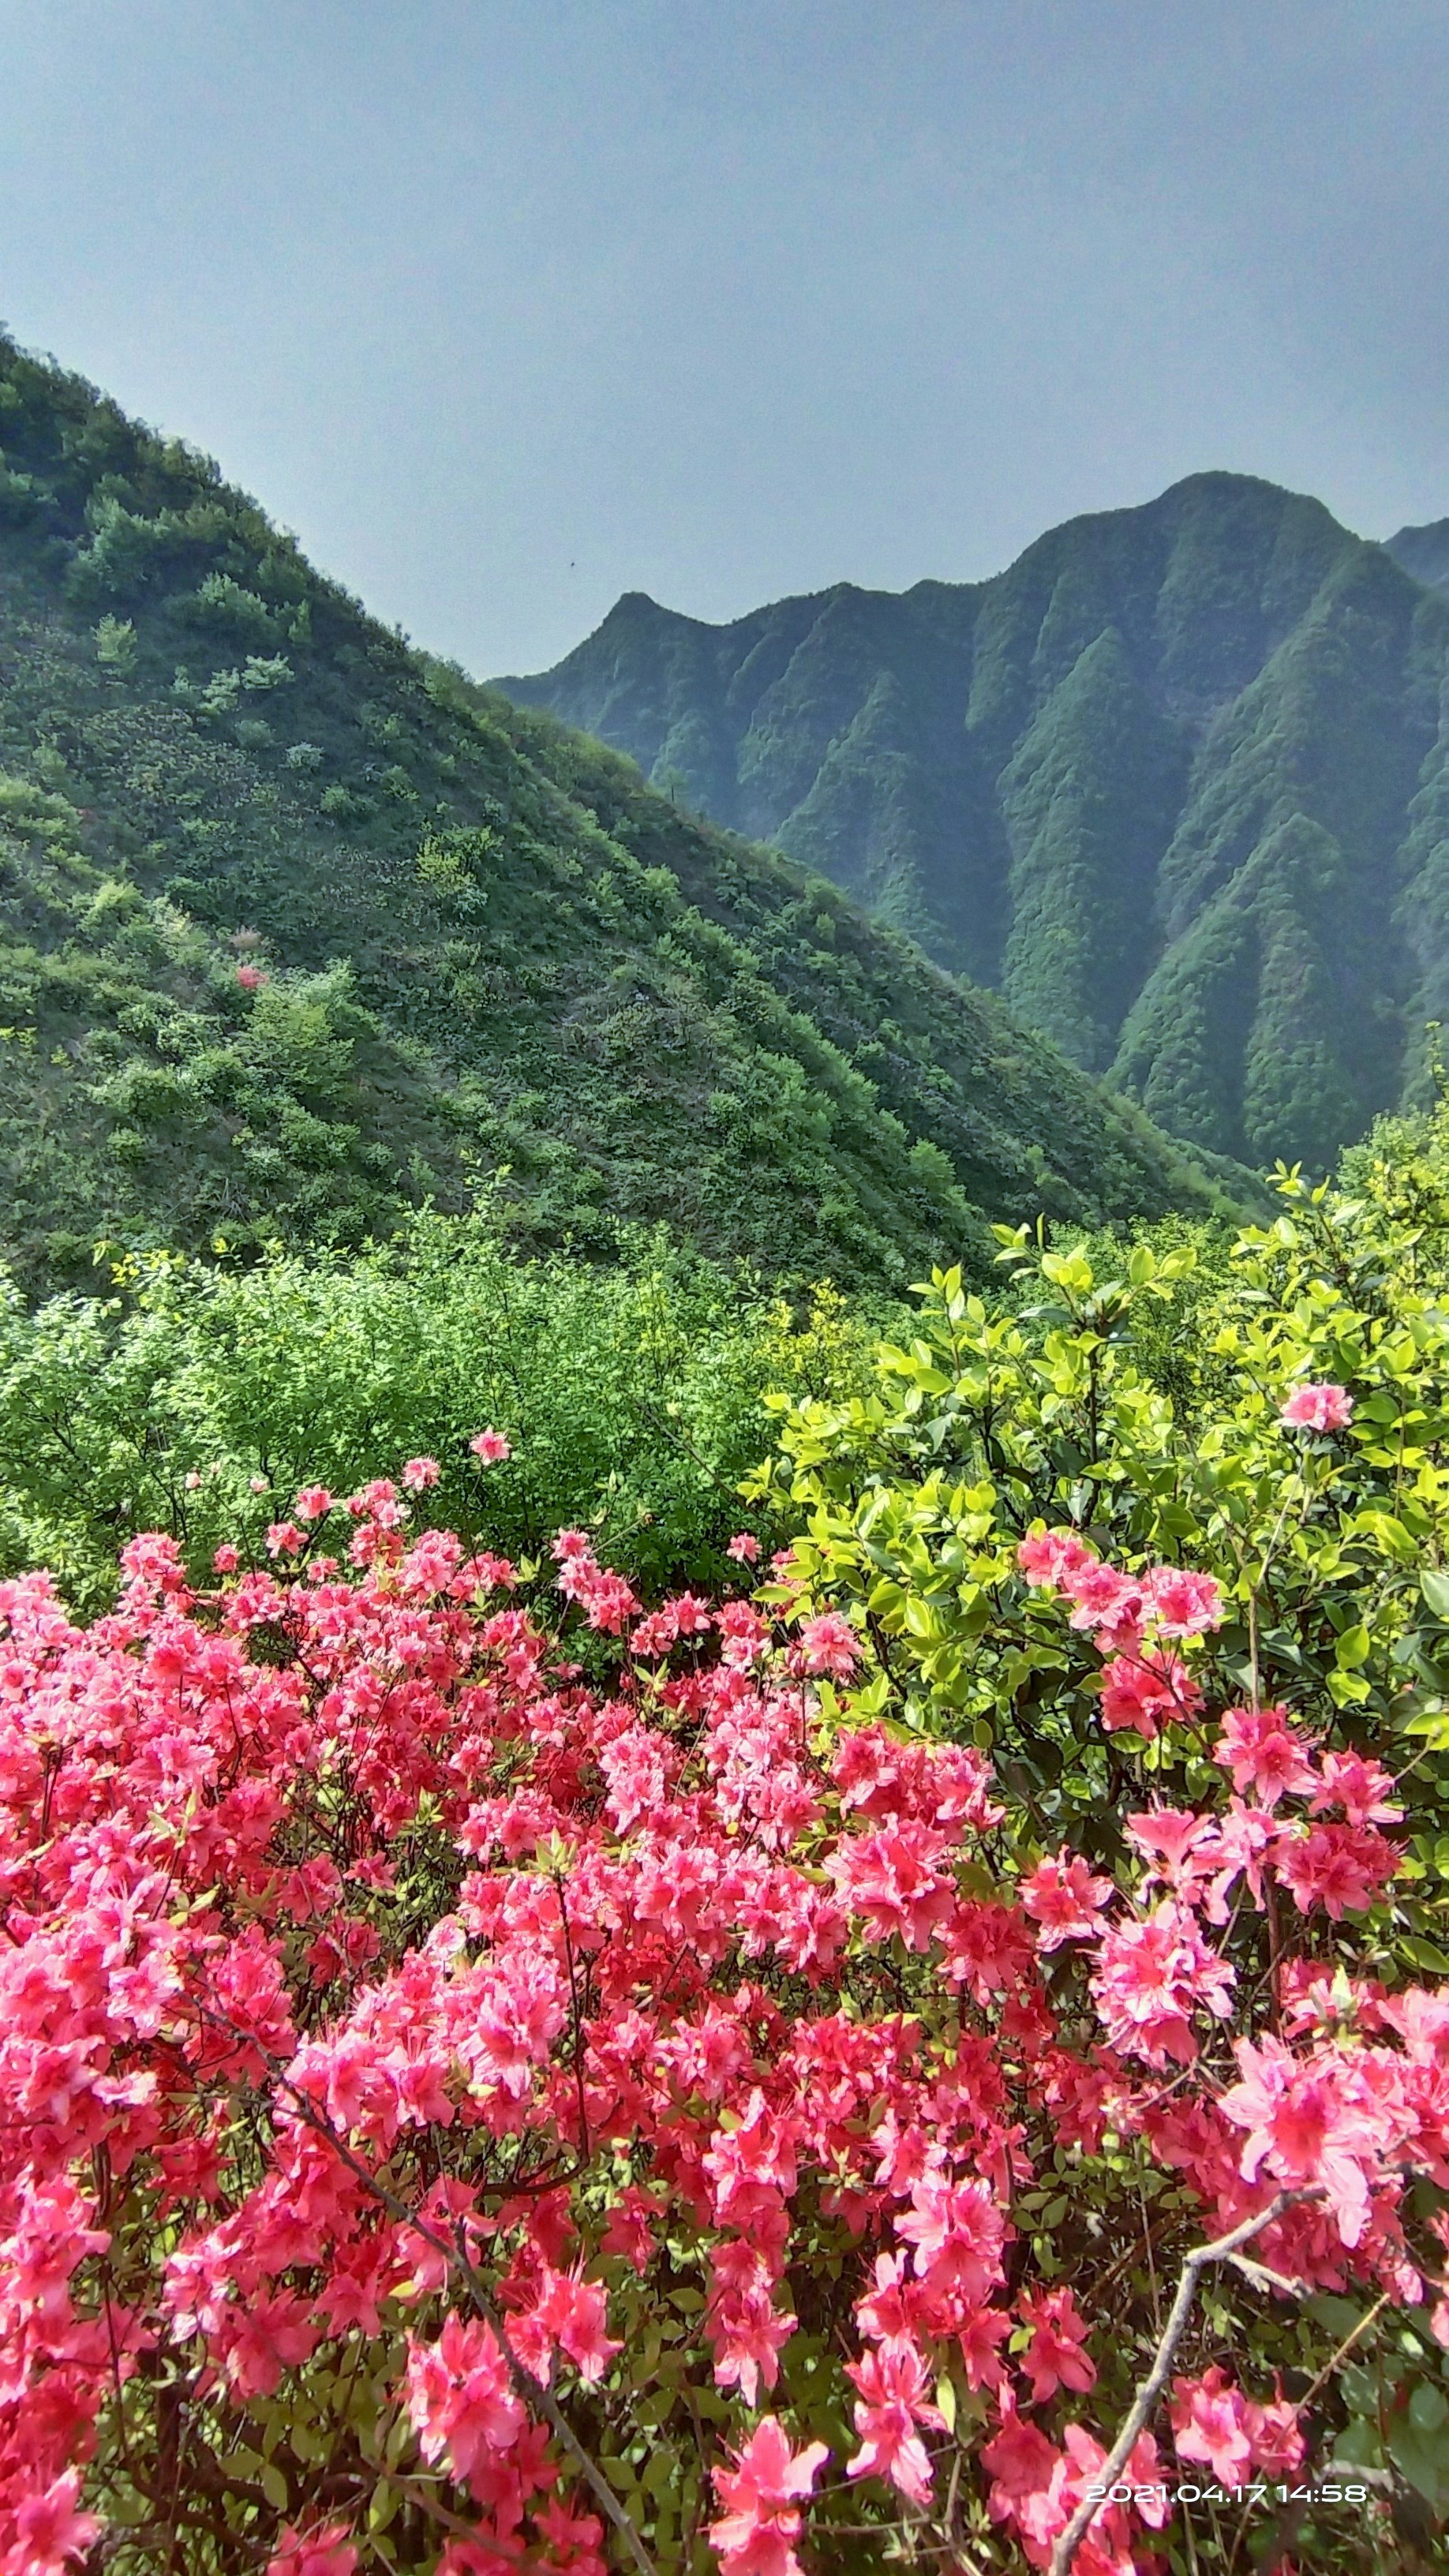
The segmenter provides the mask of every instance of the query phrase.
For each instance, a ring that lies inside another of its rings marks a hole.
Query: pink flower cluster
[[[272,2576],[355,2576],[366,2494],[345,2509],[319,2424],[359,2338],[386,2379],[378,2440],[421,2460],[441,2504],[439,2576],[531,2564],[558,2576],[603,2576],[604,2526],[544,2400],[628,2415],[631,2297],[695,2318],[686,2366],[735,2410],[712,2466],[722,2576],[798,2576],[806,2514],[827,2510],[822,2442],[797,2442],[777,2412],[802,2279],[831,2321],[822,2347],[854,2439],[837,2469],[876,2514],[930,2507],[941,2486],[943,2379],[971,2397],[968,2476],[1026,2566],[1043,2568],[1106,2448],[1072,2411],[1093,2398],[1105,2350],[1088,2299],[1034,2268],[1013,2213],[1055,2149],[1137,2136],[1218,2227],[1290,2195],[1263,2258],[1328,2289],[1362,2281],[1423,2295],[1404,2211],[1410,2176],[1449,2184],[1449,2002],[1425,1990],[1324,1992],[1316,1959],[1284,1967],[1277,2034],[1242,2025],[1229,1908],[1250,1925],[1268,1874],[1335,1926],[1392,1872],[1392,1782],[1362,1754],[1314,1750],[1282,1710],[1231,1713],[1220,1730],[1221,1799],[1204,1815],[1149,1808],[1129,1820],[1138,1877],[1120,1885],[1067,1846],[1019,1875],[1004,1799],[981,1752],[838,1718],[831,1689],[859,1667],[859,1633],[830,1609],[772,1627],[755,1603],[682,1593],[648,1611],[578,1530],[555,1541],[556,1584],[607,1680],[590,1684],[518,1599],[513,1568],[442,1530],[410,1531],[398,1488],[379,1478],[346,1503],[347,1566],[312,1549],[338,1505],[320,1485],[298,1493],[269,1560],[197,1595],[166,1537],[132,1542],[115,1612],[79,1627],[41,1574],[0,1585],[0,2571],[62,2576],[96,2541],[117,2405],[179,2366],[228,2420],[305,2379],[316,2482],[260,2539]],[[1215,1585],[1172,1568],[1125,1578],[1059,1535],[1027,1561],[1111,1658],[1172,1653],[1221,1615]],[[1184,2460],[1293,2464],[1293,2410],[1208,2374],[1179,2382],[1172,2417]],[[1134,2576],[1165,2513],[1151,2500],[1103,2509],[1076,2560],[1082,2576]],[[433,1484],[423,1458],[402,1470],[411,1495]],[[1145,2434],[1130,2479],[1160,2474]]]
[[[1285,1427],[1307,1429],[1320,1434],[1330,1434],[1346,1428],[1353,1416],[1354,1402],[1343,1387],[1328,1382],[1301,1382],[1290,1391],[1280,1410],[1280,1420]]]
[[[1070,1626],[1089,1635],[1103,1660],[1100,1701],[1103,1724],[1110,1730],[1133,1730],[1150,1742],[1166,1723],[1192,1716],[1201,1705],[1201,1693],[1177,1647],[1219,1626],[1224,1615],[1220,1587],[1212,1576],[1159,1564],[1134,1577],[1109,1564],[1072,1530],[1060,1530],[1024,1539],[1017,1552],[1021,1571],[1031,1587],[1061,1593],[1073,1603]]]

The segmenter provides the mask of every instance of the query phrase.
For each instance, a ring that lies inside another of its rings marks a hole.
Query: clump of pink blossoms
[[[553,2576],[603,2576],[605,2516],[555,2422],[669,2425],[636,2317],[669,2315],[683,2371],[730,2410],[705,2437],[721,2576],[799,2576],[803,2548],[828,2565],[832,2519],[936,2514],[957,2476],[1026,2567],[1043,2570],[1113,2438],[1102,2400],[1123,2328],[1107,2256],[1068,2285],[1034,2251],[1061,2152],[1095,2158],[1109,2126],[1170,2175],[1191,2232],[1217,2233],[1287,2201],[1254,2250],[1314,2288],[1417,2300],[1444,2265],[1412,2241],[1412,2177],[1449,2178],[1449,2004],[1432,1990],[1333,1985],[1325,1965],[1398,1867],[1389,1773],[1279,1709],[1227,1711],[1214,1738],[1180,1666],[1222,1613],[1216,1585],[1187,1568],[1114,1569],[1069,1532],[1025,1542],[1028,1580],[1063,1593],[1102,1667],[1150,1673],[1154,1732],[1192,1721],[1218,1786],[1198,1811],[1131,1797],[1112,1869],[1063,1842],[1048,1856],[980,1751],[847,1714],[867,1641],[844,1614],[793,1598],[777,1627],[753,1601],[681,1591],[647,1609],[580,1529],[554,1540],[552,1625],[504,1559],[416,1523],[438,1468],[424,1457],[344,1498],[304,1484],[257,1565],[224,1547],[215,1590],[195,1589],[174,1540],[152,1533],[126,1547],[116,1609],[82,1627],[41,1574],[0,1583],[0,2563],[7,2576],[66,2576],[101,2538],[125,2406],[140,2427],[166,2374],[208,2394],[217,2480],[261,2408],[306,2421],[306,2444],[276,2443],[287,2504],[250,2500],[252,2560],[270,2576],[356,2576],[382,2465],[440,2507],[437,2576],[531,2564]],[[1178,2373],[1170,2414],[1181,2459],[1288,2472],[1304,2437],[1289,2402],[1207,2371]],[[1104,2506],[1077,2557],[1079,2576],[1145,2576],[1166,2513],[1150,2431],[1128,2465],[1142,2497]],[[851,2428],[834,2464],[791,2414],[799,2299],[829,2421]],[[1281,1890],[1277,2028],[1251,2009],[1269,1899]],[[343,2397],[355,2365],[371,2374],[370,2453]],[[127,2475],[145,2481],[158,2444],[134,2439]]]
[[[1280,1420],[1285,1427],[1306,1429],[1322,1434],[1337,1432],[1347,1427],[1354,1413],[1353,1400],[1344,1388],[1329,1382],[1301,1382],[1290,1391],[1280,1410]]]

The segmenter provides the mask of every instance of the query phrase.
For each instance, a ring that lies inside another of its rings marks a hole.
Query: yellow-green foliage
[[[780,1452],[751,1482],[753,1496],[800,1515],[795,1566],[811,1592],[861,1604],[876,1657],[872,1702],[989,1743],[1034,1800],[1045,1846],[1069,1806],[1107,1795],[1122,1749],[1094,1723],[1089,1664],[1052,1610],[1029,1639],[1002,1607],[1019,1540],[1034,1527],[1076,1526],[1103,1554],[1131,1565],[1164,1558],[1214,1573],[1231,1606],[1208,1663],[1217,1706],[1257,1693],[1346,1729],[1406,1779],[1417,1831],[1403,1920],[1425,1963],[1449,1971],[1442,1908],[1449,1858],[1449,1111],[1360,1158],[1354,1191],[1280,1174],[1281,1213],[1237,1235],[1226,1272],[1199,1298],[1195,1244],[1045,1248],[1024,1229],[997,1229],[1013,1298],[995,1304],[946,1271],[921,1288],[916,1333],[880,1349],[873,1386],[837,1399],[778,1397]],[[1301,1380],[1341,1383],[1355,1398],[1351,1431],[1337,1443],[1286,1430],[1278,1417],[1287,1391]],[[1193,1793],[1155,1745],[1144,1756],[1148,1781],[1170,1801]]]

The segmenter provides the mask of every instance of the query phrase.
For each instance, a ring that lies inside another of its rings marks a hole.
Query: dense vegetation
[[[682,812],[625,760],[428,663],[319,578],[251,503],[77,382],[0,345],[0,1151],[10,1192],[0,1354],[0,2556],[2,2576],[942,2576],[1418,2576],[1449,2524],[1449,1107],[1375,1130],[1330,1189],[1283,1172],[1271,1216],[1236,1232],[1201,1165],[816,875]],[[1350,1002],[1363,1071],[1389,1043],[1376,975],[1429,905],[1437,791],[1419,798],[1419,913],[1365,909],[1352,981],[1330,958],[1335,911],[1433,718],[1441,610],[1311,508],[1238,485],[1237,575],[1213,552],[1218,483],[1166,528],[1155,590],[1109,521],[1091,586],[1071,545],[979,612],[972,690],[1017,858],[998,961],[1042,1020],[1091,1000],[1084,1056],[1175,992],[1177,1043],[1220,1052],[1222,995],[1254,995],[1232,1142],[1321,1093],[1315,1153],[1343,1128]],[[1174,824],[1183,934],[1144,989],[1131,964],[1153,849],[1128,773]],[[1211,925],[1224,978],[1211,1009],[1183,961]],[[1337,821],[1281,800],[1337,763]],[[1136,609],[1083,640],[1105,583]],[[1242,572],[1276,508],[1273,564]]]
[[[827,873],[957,971],[994,988],[1079,1064],[1109,1075],[1175,1135],[1259,1166],[1281,1155],[1327,1169],[1342,1145],[1423,1083],[1424,1022],[1449,1017],[1443,879],[1449,847],[1449,603],[1424,588],[1445,570],[1443,529],[1404,530],[1390,552],[1350,535],[1317,503],[1240,476],[1194,476],[1145,507],[1076,520],[1044,537],[1001,577],[973,587],[925,581],[900,597],[843,586],[711,628],[630,594],[555,671],[498,685],[627,751],[684,802]]]
[[[113,1261],[108,1295],[64,1292],[33,1307],[13,1288],[0,1311],[0,1574],[45,1563],[82,1607],[111,1599],[120,1544],[158,1526],[177,1535],[198,1578],[222,1540],[238,1538],[261,1555],[265,1530],[303,1481],[353,1491],[421,1451],[440,1465],[430,1508],[473,1537],[485,1502],[488,1544],[534,1565],[554,1529],[583,1519],[613,1563],[650,1591],[721,1582],[739,1510],[738,1483],[770,1444],[769,1390],[841,1396],[866,1380],[875,1317],[823,1286],[793,1307],[740,1267],[728,1270],[655,1239],[620,1244],[610,1264],[510,1253],[492,1216],[410,1215],[386,1245],[355,1253],[275,1251],[252,1264],[219,1266],[163,1254]],[[467,1443],[485,1420],[506,1436],[514,1454],[483,1477]]]
[[[321,1453],[362,1470],[345,1502],[318,1476],[254,1499],[209,1568],[183,1477],[173,1535],[130,1539],[116,1608],[77,1628],[43,1576],[1,1585],[0,1851],[9,1941],[0,1952],[0,2551],[16,2576],[504,2576],[871,2576],[883,2567],[1058,2576],[1428,2576],[1449,2507],[1449,1115],[1376,1138],[1336,1192],[1285,1181],[1278,1218],[1237,1238],[1039,1243],[1003,1226],[999,1296],[940,1272],[875,1354],[827,1300],[802,1337],[759,1307],[733,1345],[708,1272],[641,1251],[633,1284],[513,1274],[489,1230],[424,1219],[390,1255],[219,1278],[154,1269],[135,1310],[36,1322],[33,1381],[75,1414],[80,1478],[121,1419],[191,1385],[228,1479],[314,1409]],[[762,1360],[781,1369],[775,1453],[749,1479],[731,1580],[646,1603],[623,1571],[645,1525],[633,1510],[507,1564],[522,1494],[595,1473],[615,1368],[648,1387],[655,1302],[700,1343],[680,1418],[714,1444],[714,1476],[635,1483],[675,1515],[661,1562],[716,1551],[729,1408],[753,1438]],[[463,1446],[467,1534],[434,1509]],[[451,1453],[407,1457],[410,1404]],[[13,1330],[5,1434],[23,1464]],[[36,1478],[56,1474],[54,1417],[36,1429]],[[428,1354],[410,1378],[408,1279]]]
[[[1115,1104],[1004,1015],[867,921],[826,881],[680,815],[624,760],[475,689],[370,620],[204,460],[137,427],[89,387],[0,343],[0,1236],[27,1285],[88,1278],[96,1238],[167,1249],[367,1238],[426,1200],[461,1210],[478,1179],[505,1170],[504,1204],[521,1239],[609,1253],[618,1221],[666,1222],[704,1247],[801,1276],[896,1280],[943,1250],[985,1258],[981,1213],[1127,1214],[1209,1197],[1202,1177],[1131,1108]]]

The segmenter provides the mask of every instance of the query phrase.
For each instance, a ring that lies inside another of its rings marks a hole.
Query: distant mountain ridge
[[[1352,535],[1318,502],[1236,474],[1203,474],[1143,506],[1074,520],[1040,538],[1005,574],[975,585],[923,581],[901,595],[840,586],[712,628],[629,593],[555,670],[494,685],[627,752],[678,801],[824,872],[958,973],[992,987],[1075,1061],[1134,1094],[1161,1125],[1195,1144],[1257,1164],[1282,1155],[1322,1165],[1417,1079],[1425,1024],[1449,1007],[1449,601],[1427,588],[1442,530],[1403,531],[1389,549]]]

